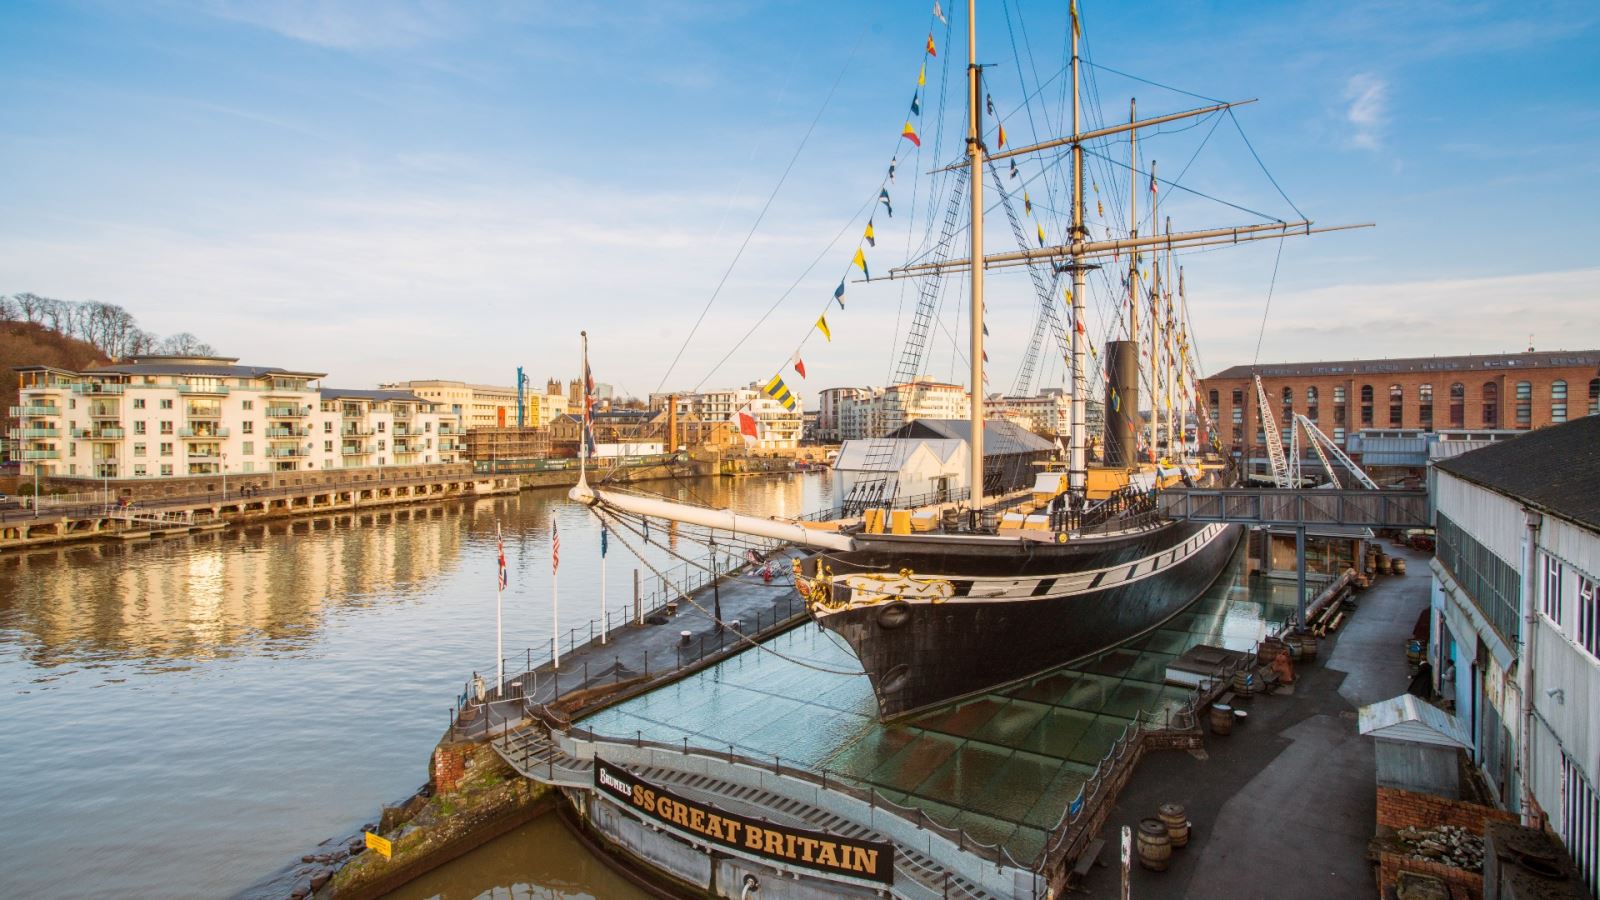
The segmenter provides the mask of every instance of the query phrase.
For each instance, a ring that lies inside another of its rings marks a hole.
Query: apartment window
[[[1543,591],[1541,607],[1544,614],[1552,620],[1559,630],[1561,624],[1562,600],[1561,590],[1562,586],[1563,567],[1560,561],[1547,554],[1543,558],[1543,576],[1542,581]]]
[[[163,442],[159,444],[160,456],[172,456],[173,452],[174,444],[170,442]]]
[[[1292,418],[1293,410],[1293,392],[1292,388],[1287,386],[1282,389],[1282,405],[1283,413],[1286,418]]]
[[[134,434],[139,435],[143,435],[147,433],[147,422],[143,420],[134,421]]]
[[[386,441],[381,439],[380,438],[377,445],[379,450],[382,451],[386,449]]]
[[[1551,423],[1564,423],[1567,419],[1567,383],[1563,380],[1555,380],[1551,386]]]
[[[245,421],[241,423],[241,432],[244,434],[253,434],[253,421]]]
[[[1360,425],[1369,426],[1373,424],[1373,413],[1374,393],[1372,385],[1362,385],[1360,392]]]
[[[146,409],[146,400],[142,398],[137,398],[132,401],[132,407],[135,409]]]
[[[254,465],[253,461],[248,461],[248,460],[243,463],[243,467],[242,471],[246,473],[252,473],[254,470]]]
[[[1319,417],[1319,412],[1318,408],[1320,397],[1318,387],[1312,386],[1306,389],[1306,395],[1307,415],[1311,420],[1316,421]]]
[[[1590,380],[1588,388],[1588,415],[1600,415],[1600,378]]]
[[[1398,384],[1391,384],[1388,389],[1389,401],[1389,423],[1391,427],[1401,427],[1403,419],[1403,387]]]
[[[1346,432],[1345,428],[1341,427],[1335,427],[1333,430],[1333,439],[1335,443],[1342,446],[1345,442]]]
[[[424,431],[431,433],[433,422],[424,422]]]
[[[1530,381],[1518,381],[1515,387],[1515,424],[1519,427],[1531,427],[1532,386]]]
[[[253,404],[253,400],[248,400],[242,400],[242,410],[247,411],[252,411],[254,407]]]
[[[325,421],[323,424],[325,433],[332,433],[333,429],[333,425],[332,421]]]
[[[174,423],[170,420],[164,420],[160,422],[159,434],[170,435],[174,433]]]
[[[160,469],[160,474],[163,476],[172,476],[174,471],[172,464],[161,464]]]
[[[1243,406],[1244,402],[1244,394],[1242,389],[1236,389],[1232,391],[1232,405],[1237,408]]]
[[[1419,405],[1419,423],[1423,428],[1431,429],[1433,418],[1433,388],[1431,384],[1421,384],[1418,389]]]
[[[1577,642],[1593,656],[1600,658],[1600,593],[1594,580],[1580,575],[1577,579]]]
[[[173,409],[173,399],[161,399],[159,402],[159,409]]]
[[[1482,414],[1484,428],[1499,428],[1498,405],[1498,385],[1494,382],[1486,382],[1483,387]]]
[[[1464,427],[1464,384],[1457,382],[1451,385],[1449,389],[1449,419],[1451,427],[1458,428]]]
[[[1232,410],[1232,420],[1234,424],[1239,425],[1243,423],[1243,410],[1239,407],[1234,407]]]
[[[76,409],[76,398],[69,398],[68,405],[68,409]]]
[[[137,457],[142,457],[146,455],[147,448],[147,444],[142,442],[137,442],[133,444],[133,455]]]
[[[242,443],[242,453],[245,455],[253,455],[255,451],[253,441],[246,441]]]
[[[380,433],[386,432],[386,422],[381,420],[376,423],[377,425],[376,430]]]
[[[333,447],[333,441],[325,441],[323,447],[324,445],[324,453],[332,453],[334,448]]]
[[[144,464],[135,464],[133,467],[133,473],[135,477],[143,477],[147,475],[147,466]]]
[[[1600,796],[1588,781],[1580,767],[1563,750],[1562,754],[1563,794],[1562,838],[1572,856],[1580,880],[1585,885],[1590,896],[1600,896]]]

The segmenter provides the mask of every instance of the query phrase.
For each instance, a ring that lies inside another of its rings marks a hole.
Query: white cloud
[[[1348,103],[1345,114],[1349,129],[1349,145],[1359,149],[1378,150],[1382,143],[1382,132],[1388,121],[1388,85],[1386,81],[1370,73],[1361,73],[1351,77],[1345,85],[1344,98]]]

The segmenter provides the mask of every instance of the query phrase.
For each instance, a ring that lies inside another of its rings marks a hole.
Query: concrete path
[[[1428,606],[1427,556],[1386,546],[1387,551],[1407,558],[1407,576],[1385,576],[1358,597],[1359,608],[1319,650],[1319,661],[1298,671],[1294,688],[1239,704],[1250,716],[1228,736],[1208,735],[1203,753],[1158,752],[1144,757],[1100,837],[1108,844],[1086,885],[1093,896],[1116,896],[1119,890],[1118,849],[1121,827],[1155,815],[1163,802],[1183,803],[1193,827],[1189,846],[1175,850],[1169,870],[1157,874],[1133,864],[1133,898],[1336,898],[1373,896],[1377,889],[1365,851],[1375,829],[1375,771],[1373,743],[1357,734],[1357,707],[1403,693],[1411,675],[1404,651],[1419,612]]]

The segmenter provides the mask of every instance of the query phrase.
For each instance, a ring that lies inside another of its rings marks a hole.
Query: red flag
[[[741,410],[736,415],[739,432],[747,446],[752,446],[759,441],[760,437],[758,420],[751,413]]]
[[[998,129],[998,148],[1004,148],[1006,143],[1006,133],[1002,123]]]
[[[796,356],[794,360],[794,368],[802,378],[806,378],[806,370],[802,359]]]
[[[937,55],[934,39],[932,34],[930,33],[927,40],[926,51],[928,55],[936,57]]]

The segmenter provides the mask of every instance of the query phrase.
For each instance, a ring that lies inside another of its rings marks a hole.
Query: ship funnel
[[[1141,425],[1139,417],[1139,346],[1134,341],[1111,341],[1106,344],[1107,371],[1108,375],[1104,409],[1105,431],[1105,464],[1109,467],[1131,467],[1137,464],[1137,450],[1136,437]]]

